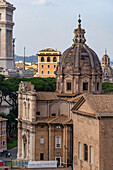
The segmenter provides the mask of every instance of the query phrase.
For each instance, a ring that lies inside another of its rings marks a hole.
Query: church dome
[[[72,66],[74,74],[76,72],[78,72],[82,74],[86,74],[86,72],[93,73],[101,74],[101,65],[98,57],[96,53],[89,47],[85,44],[86,40],[84,36],[85,32],[85,30],[81,28],[81,21],[79,18],[78,23],[79,21],[78,27],[79,28],[74,30],[75,36],[73,40],[74,42],[74,44],[63,53],[60,59],[60,65],[64,68],[68,65]]]
[[[63,53],[60,59],[59,63],[57,67],[56,74],[56,91],[60,93],[64,93],[73,94],[73,93],[78,94],[87,92],[94,93],[101,93],[102,77],[102,71],[100,62],[98,57],[96,53],[89,47],[85,44],[86,40],[84,34],[85,34],[85,30],[81,28],[81,20],[79,15],[78,26],[78,28],[74,30],[74,32],[75,36],[73,40],[74,44]]]

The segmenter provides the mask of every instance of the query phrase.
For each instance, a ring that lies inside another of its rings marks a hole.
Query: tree
[[[105,82],[103,82],[102,85],[102,89],[106,92],[113,92],[113,83]]]
[[[2,102],[2,100],[6,101],[11,107],[12,105],[13,110],[16,109],[17,109],[18,105],[17,98],[18,100],[18,96],[17,92],[19,87],[20,82],[23,81],[29,81],[33,84],[36,91],[50,91],[52,92],[56,90],[56,82],[55,78],[42,78],[38,77],[37,79],[37,77],[31,78],[15,78],[17,77],[6,79],[5,81],[5,77],[1,75],[0,76],[0,92],[1,90],[0,97],[0,105]]]

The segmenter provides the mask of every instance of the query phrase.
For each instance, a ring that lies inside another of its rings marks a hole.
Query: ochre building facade
[[[48,48],[46,49],[42,49],[44,50],[39,51],[37,55],[38,55],[38,72],[37,76],[40,77],[46,77],[44,78],[49,77],[55,77],[55,73],[57,66],[58,61],[59,63],[59,57],[61,56],[61,52],[56,50],[57,49]]]

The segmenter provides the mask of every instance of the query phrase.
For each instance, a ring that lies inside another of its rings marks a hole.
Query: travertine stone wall
[[[87,170],[85,169],[92,170],[100,170],[99,167],[99,120],[97,119],[86,116],[82,116],[77,114],[73,114],[73,169],[76,170]],[[87,144],[88,146],[88,162],[86,161],[84,161],[84,144]],[[91,145],[94,149],[94,164],[91,164],[90,161],[90,147]],[[82,145],[82,158],[80,161],[78,158],[78,143],[79,141]],[[82,168],[83,167],[85,168]]]
[[[99,128],[100,126],[99,132],[100,130],[100,137],[99,135],[100,141],[99,145],[100,147],[100,166],[99,170],[112,170],[113,168],[113,158],[112,160],[113,156],[113,118],[101,118],[100,120],[100,124]]]

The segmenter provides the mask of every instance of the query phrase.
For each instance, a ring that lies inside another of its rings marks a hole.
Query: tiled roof
[[[49,48],[41,50],[38,52],[59,52],[55,49]]]
[[[83,95],[85,99],[86,99],[88,103],[94,111],[94,112],[99,113],[113,113],[113,95],[111,94],[85,94]]]
[[[38,91],[37,94],[37,100],[55,100],[60,98],[58,97],[56,92],[42,92]]]
[[[41,101],[50,100],[60,100],[58,99],[63,100],[65,100],[71,102],[75,101],[73,100],[78,100],[79,97],[80,99],[80,96],[78,96],[78,98],[73,96],[76,96],[72,94],[67,94],[59,95],[61,94],[54,92],[50,92],[38,91],[36,92],[37,96],[37,100],[43,100]]]
[[[38,118],[37,124],[38,123],[42,123],[55,124],[72,124],[72,119],[70,119],[65,115],[61,115],[59,116],[48,118]]]
[[[5,119],[1,117],[0,116],[0,121],[7,121],[7,119]]]

